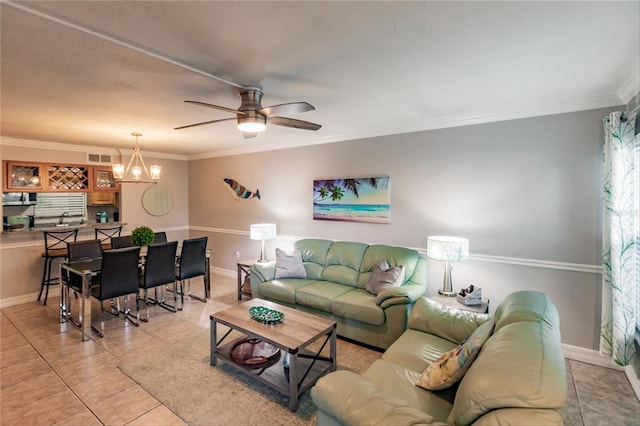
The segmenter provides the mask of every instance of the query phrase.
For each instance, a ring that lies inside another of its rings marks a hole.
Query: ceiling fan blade
[[[259,113],[263,114],[267,116],[283,115],[287,115],[305,112],[315,110],[315,108],[310,104],[306,102],[294,102],[292,103],[288,103],[275,105],[266,107],[259,110]]]
[[[267,120],[271,123],[278,125],[300,129],[309,130],[317,130],[321,128],[321,125],[314,123],[309,122],[295,119],[282,117],[272,117]]]
[[[184,102],[193,104],[201,106],[215,109],[220,110],[227,112],[234,113],[232,114],[246,115],[246,113],[244,112],[225,107],[206,103],[198,101],[185,100]]]
[[[243,132],[243,135],[245,139],[255,138],[257,135],[257,133],[255,132]]]
[[[187,128],[199,126],[209,124],[227,121],[236,120],[236,118],[227,118],[225,119],[221,119],[208,121],[204,122],[196,123],[179,127],[174,128],[174,130],[184,129]]]

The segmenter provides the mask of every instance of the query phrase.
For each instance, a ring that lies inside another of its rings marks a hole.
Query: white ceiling
[[[130,132],[141,131],[141,150],[183,155],[194,158],[327,142],[625,104],[640,90],[640,2],[370,2],[354,1],[342,2],[86,1],[6,2],[1,3],[1,136],[8,138],[130,149],[135,141]],[[244,139],[233,121],[180,130],[173,127],[234,116],[227,113],[184,103],[188,99],[237,108],[240,103],[237,93],[238,86],[258,86],[264,88],[263,106],[305,100],[317,109],[290,117],[323,124],[316,132],[271,125],[254,139]]]

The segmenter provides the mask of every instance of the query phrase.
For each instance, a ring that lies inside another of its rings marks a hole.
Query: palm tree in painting
[[[332,201],[337,201],[341,200],[345,193],[345,191],[353,193],[357,198],[359,195],[359,188],[363,185],[369,185],[374,188],[383,188],[388,185],[389,177],[373,177],[371,178],[335,179],[325,180],[318,180],[314,181],[314,203],[325,201],[329,199]]]

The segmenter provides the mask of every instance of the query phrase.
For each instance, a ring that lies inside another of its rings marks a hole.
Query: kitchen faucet
[[[68,212],[64,212],[60,215],[59,220],[59,224],[63,224],[64,222],[64,217],[70,217],[70,213]]]

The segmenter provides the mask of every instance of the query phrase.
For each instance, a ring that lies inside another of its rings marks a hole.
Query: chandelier
[[[124,164],[114,164],[112,165],[114,179],[120,183],[147,183],[156,184],[158,179],[160,178],[161,166],[157,165],[151,165],[148,170],[141,155],[138,143],[138,137],[142,136],[142,134],[138,132],[132,132],[131,135],[136,137],[136,142],[133,154],[126,168],[125,168]],[[143,171],[145,176],[143,178]]]

